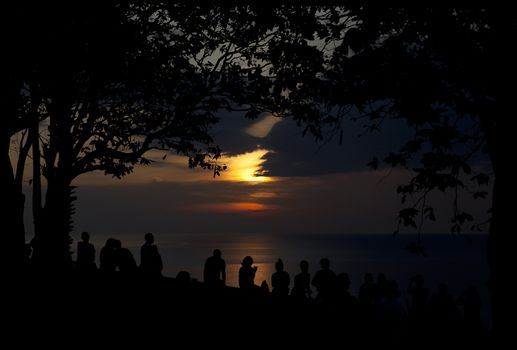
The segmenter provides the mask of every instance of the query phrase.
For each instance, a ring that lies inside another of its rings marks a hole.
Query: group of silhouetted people
[[[289,289],[290,283],[289,273],[285,271],[283,261],[279,258],[275,264],[275,272],[271,275],[272,290],[270,294],[271,300],[290,302],[299,305],[310,305],[326,310],[336,310],[342,313],[342,321],[350,327],[371,327],[381,334],[392,340],[407,338],[410,334],[413,338],[420,338],[431,335],[438,337],[460,337],[467,334],[472,339],[481,334],[483,329],[481,318],[481,300],[476,287],[468,287],[456,300],[449,292],[446,284],[440,284],[436,293],[431,295],[425,285],[423,275],[413,275],[407,288],[407,301],[403,302],[397,281],[387,279],[385,273],[378,273],[376,281],[372,273],[366,273],[357,297],[350,293],[351,281],[347,273],[337,274],[331,270],[329,259],[323,257],[320,261],[321,269],[317,271],[312,279],[309,270],[309,263],[304,260],[300,262],[300,272],[295,276],[292,290]],[[255,284],[254,280],[257,269],[251,256],[247,256],[243,259],[239,273],[239,288],[244,289],[264,289]],[[312,298],[311,286],[317,290],[316,298]],[[217,255],[220,260],[220,250]]]
[[[271,277],[271,293],[265,280],[260,286],[255,284],[257,269],[251,256],[244,256],[238,274],[238,284],[243,293],[254,291],[266,293],[248,293],[252,295],[265,295],[278,305],[282,303],[301,306],[305,305],[325,310],[338,310],[341,314],[342,321],[352,327],[360,325],[376,328],[378,332],[394,339],[405,337],[409,334],[416,337],[422,337],[431,332],[449,336],[458,332],[473,334],[482,331],[481,311],[481,300],[476,287],[470,287],[456,299],[450,294],[446,284],[439,285],[437,292],[431,295],[422,275],[413,276],[407,288],[407,301],[403,302],[397,281],[389,280],[380,272],[375,280],[373,273],[366,273],[357,296],[353,296],[350,291],[351,281],[347,273],[336,274],[330,267],[330,261],[327,257],[320,260],[320,268],[311,280],[308,261],[302,260],[299,265],[300,271],[294,278],[292,288],[290,275],[285,269],[282,259],[278,259],[275,264],[275,271]],[[117,239],[109,238],[100,252],[100,265],[98,269],[95,262],[95,247],[90,242],[90,234],[83,232],[77,246],[77,257],[75,265],[78,272],[88,274],[98,271],[106,276],[117,273],[122,276],[131,276],[137,274],[152,277],[162,277],[163,262],[151,232],[144,235],[145,241],[140,250],[140,265],[138,266],[132,253]],[[226,264],[220,249],[215,249],[212,256],[206,259],[203,272],[203,285],[209,288],[220,288],[226,286]],[[189,286],[192,281],[188,272],[182,270],[176,277],[177,286]],[[317,290],[313,298],[312,286]]]
[[[157,247],[154,243],[154,235],[151,233],[146,233],[144,237],[145,241],[140,250],[140,258],[142,263],[138,266],[132,252],[127,248],[123,247],[120,240],[113,238],[108,238],[104,246],[101,250],[99,259],[100,265],[98,269],[95,260],[95,246],[90,242],[90,236],[88,232],[82,232],[81,239],[77,245],[77,256],[75,264],[77,271],[84,274],[93,274],[98,270],[102,273],[107,274],[112,274],[118,271],[123,275],[131,276],[140,272],[143,276],[158,277],[162,275],[163,266],[162,259]]]

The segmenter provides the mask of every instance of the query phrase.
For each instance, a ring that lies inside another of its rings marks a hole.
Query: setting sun
[[[274,181],[272,177],[265,176],[261,175],[264,171],[261,165],[266,161],[262,157],[271,151],[263,149],[257,149],[257,150],[227,158],[222,161],[226,161],[228,165],[228,171],[222,175],[222,180],[237,181],[254,183]]]

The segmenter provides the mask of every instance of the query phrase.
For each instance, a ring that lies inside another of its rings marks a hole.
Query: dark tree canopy
[[[15,9],[23,26],[19,32],[15,31],[12,50],[20,75],[13,74],[16,83],[6,85],[20,101],[12,107],[10,117],[21,125],[6,136],[6,141],[19,130],[30,129],[25,145],[26,153],[32,146],[34,161],[33,209],[35,226],[34,259],[54,261],[57,267],[69,260],[69,233],[72,228],[73,202],[73,180],[85,172],[100,171],[119,178],[130,173],[136,163],[149,164],[144,154],[151,149],[170,150],[189,157],[189,165],[212,169],[216,175],[222,168],[212,162],[220,155],[209,134],[210,126],[217,122],[217,112],[223,110],[245,110],[251,119],[264,111],[279,114],[297,104],[275,83],[292,81],[282,70],[271,69],[271,57],[288,62],[282,47],[289,47],[289,52],[306,63],[314,61],[318,67],[317,49],[308,46],[301,36],[305,30],[298,21],[313,18],[314,10],[309,8],[275,8],[267,11],[250,6],[229,8],[153,2],[122,3],[108,2],[101,4],[82,4],[21,6]],[[40,173],[45,177],[47,186],[44,206],[42,206]],[[309,77],[300,67],[298,82]],[[25,159],[20,152],[18,163],[23,166]],[[18,28],[16,20],[11,26]]]
[[[495,201],[502,196],[502,189],[511,186],[505,173],[499,170],[505,156],[504,138],[500,138],[503,118],[514,113],[507,90],[503,86],[502,80],[512,81],[515,77],[515,53],[511,46],[517,32],[517,18],[510,9],[478,8],[395,8],[383,5],[350,4],[346,7],[320,8],[317,12],[327,28],[323,31],[317,25],[306,30],[318,35],[316,39],[333,47],[327,55],[322,51],[324,71],[314,85],[313,102],[326,107],[325,113],[308,113],[292,110],[294,118],[319,140],[327,137],[325,130],[331,129],[330,136],[339,134],[347,119],[361,120],[369,131],[378,131],[387,119],[405,120],[415,133],[400,150],[393,150],[381,160],[375,158],[368,164],[375,169],[382,163],[392,167],[402,166],[412,172],[411,181],[396,188],[406,206],[399,214],[399,226],[407,226],[417,230],[424,219],[435,220],[434,208],[426,201],[429,192],[451,190],[454,194],[451,231],[457,233],[465,231],[465,224],[475,220],[460,207],[457,194],[460,189],[467,189],[474,198],[486,198],[491,191],[493,205],[489,215],[488,259],[491,275],[490,287],[494,297],[503,300],[505,271],[511,253],[502,230],[510,225],[508,211]],[[424,253],[423,247],[416,243],[407,248],[416,253]],[[480,167],[478,161],[484,158],[489,160],[492,170]],[[473,231],[477,226],[469,224],[466,231]],[[489,184],[494,185],[491,190],[486,189]],[[413,202],[408,201],[409,197],[415,197]]]

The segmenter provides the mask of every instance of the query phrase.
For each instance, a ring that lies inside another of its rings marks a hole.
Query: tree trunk
[[[494,181],[492,201],[492,214],[487,243],[487,257],[490,275],[489,290],[491,295],[492,317],[492,327],[495,332],[499,327],[499,323],[501,320],[499,312],[500,307],[501,285],[502,279],[505,275],[501,276],[502,268],[501,263],[502,257],[499,255],[501,251],[501,239],[497,232],[498,215],[497,208],[498,187]]]
[[[72,204],[75,199],[72,195],[73,189],[71,185],[72,180],[71,169],[73,162],[72,154],[74,141],[71,135],[71,116],[69,115],[71,108],[70,98],[67,90],[62,87],[69,85],[64,81],[55,80],[55,90],[53,94],[52,103],[47,106],[50,114],[49,123],[50,139],[43,154],[45,159],[45,175],[47,182],[45,205],[36,216],[34,259],[37,266],[45,272],[56,273],[68,272],[72,266],[70,246],[72,241],[70,237],[73,209]],[[35,191],[36,200],[40,200]]]
[[[481,126],[487,141],[487,147],[491,162],[494,176],[492,194],[492,209],[487,245],[487,258],[490,276],[488,283],[491,301],[492,323],[493,338],[496,340],[500,339],[504,330],[504,326],[509,318],[504,313],[509,301],[511,300],[508,293],[509,289],[508,259],[512,255],[511,246],[507,237],[508,232],[501,231],[509,228],[509,218],[513,216],[505,207],[500,205],[502,193],[502,189],[509,189],[511,185],[504,171],[498,171],[500,165],[501,153],[504,149],[500,143],[500,136],[497,132],[497,118],[493,114],[494,109],[492,105],[488,104],[481,107]]]
[[[33,177],[32,200],[32,207],[33,219],[35,234],[37,234],[36,231],[40,227],[39,222],[41,217],[42,205],[41,190],[42,192],[41,183],[41,158],[39,140],[39,123],[36,118],[32,126],[31,135],[32,139],[33,169]]]
[[[72,204],[75,199],[72,195],[73,188],[67,179],[59,178],[55,179],[48,179],[48,184],[45,205],[41,211],[41,215],[37,223],[34,252],[33,258],[38,269],[48,272],[54,272],[58,273],[67,272],[72,268],[71,252],[70,250],[71,244],[71,240],[70,235],[73,210]]]

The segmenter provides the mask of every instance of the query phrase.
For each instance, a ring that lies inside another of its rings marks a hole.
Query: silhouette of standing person
[[[89,242],[90,238],[90,234],[87,232],[82,232],[81,237],[82,241],[77,242],[77,255],[76,264],[78,271],[88,273],[96,270],[95,257],[95,250],[94,245]]]
[[[330,268],[330,262],[328,258],[322,258],[320,261],[321,270],[317,271],[312,281],[312,285],[315,286],[318,292],[317,299],[318,302],[325,303],[332,301],[336,287],[336,274]]]
[[[249,289],[255,287],[254,280],[257,269],[257,266],[252,266],[253,260],[251,256],[245,256],[241,264],[242,265],[239,271],[239,287],[245,289]]]
[[[117,265],[120,273],[125,277],[132,277],[136,275],[137,269],[138,271],[136,261],[133,255],[129,249],[124,247],[119,247],[117,254]]]
[[[204,283],[209,286],[224,286],[226,283],[226,265],[224,259],[222,259],[222,252],[218,249],[213,250],[213,256],[207,258],[205,262],[203,276],[204,274]]]
[[[112,238],[108,238],[104,246],[100,252],[100,270],[104,273],[110,274],[115,272],[117,267],[118,261],[118,256],[117,258],[118,250],[118,244],[116,239]]]
[[[434,333],[432,336],[437,339],[448,339],[453,338],[452,336],[457,334],[460,317],[459,310],[458,310],[453,296],[449,293],[447,284],[441,283],[438,287],[438,292],[432,295],[428,304],[430,315],[431,328]]]
[[[419,274],[411,277],[409,285],[407,291],[410,301],[408,309],[409,318],[411,319],[411,324],[416,324],[420,325],[426,320],[427,316],[427,302],[429,291],[424,285],[424,276]]]
[[[476,286],[469,286],[460,296],[456,302],[463,308],[463,325],[465,336],[475,339],[482,333],[483,327],[481,317],[481,300],[478,292]]]
[[[158,251],[157,247],[154,243],[154,235],[151,233],[146,233],[144,237],[145,241],[141,248],[141,261],[140,268],[144,275],[158,277],[162,275],[163,264],[161,256]]]
[[[276,272],[272,274],[272,294],[277,297],[284,297],[288,296],[289,292],[290,277],[288,272],[284,271],[284,265],[282,260],[278,259],[275,265]]]
[[[310,286],[310,282],[309,264],[306,260],[302,260],[300,263],[301,272],[295,276],[294,280],[294,284],[293,288],[290,295],[294,297],[298,300],[306,300],[311,298],[312,291]]]

